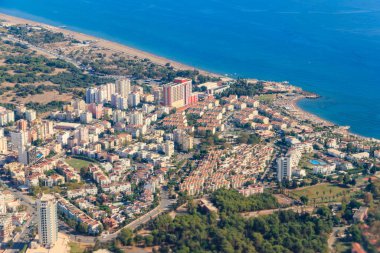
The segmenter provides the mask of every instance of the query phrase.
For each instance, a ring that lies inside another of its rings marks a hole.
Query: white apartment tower
[[[129,122],[132,125],[143,125],[144,122],[143,113],[136,111],[134,112],[130,115]]]
[[[128,103],[129,107],[136,107],[140,102],[140,94],[136,92],[135,92],[128,94]]]
[[[38,229],[39,239],[40,244],[47,248],[53,247],[58,238],[58,230],[57,207],[57,202],[54,196],[49,194],[44,194],[37,202],[38,225]]]
[[[292,174],[292,158],[290,157],[281,157],[277,159],[277,177],[280,182],[284,179],[286,179],[291,180]]]
[[[131,91],[130,79],[124,78],[120,79],[119,78],[116,82],[116,93],[117,93],[122,97],[126,99]]]
[[[20,131],[18,132],[11,132],[11,141],[13,149],[13,150],[17,150],[23,148],[25,148],[28,142],[28,133],[25,131]]]
[[[36,120],[37,116],[36,111],[31,109],[27,110],[26,109],[25,116],[26,120],[30,121],[28,122]]]
[[[165,154],[166,155],[170,157],[174,154],[174,142],[172,141],[166,141],[164,144],[164,150],[163,150]]]

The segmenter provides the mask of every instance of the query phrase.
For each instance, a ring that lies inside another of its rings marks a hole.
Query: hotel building
[[[169,83],[163,86],[163,104],[164,106],[173,107],[177,108],[185,106],[192,103],[196,102],[196,96],[192,96],[192,81],[191,79],[181,78],[177,78],[171,83]]]

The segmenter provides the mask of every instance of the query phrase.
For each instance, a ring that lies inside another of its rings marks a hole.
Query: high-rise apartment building
[[[8,150],[8,144],[7,139],[4,135],[4,129],[2,128],[0,128],[0,154],[6,154]]]
[[[140,94],[136,92],[135,92],[128,94],[128,105],[131,107],[136,107],[140,102]]]
[[[119,78],[116,82],[116,93],[117,93],[122,97],[126,99],[131,91],[130,79],[124,78],[120,79]]]
[[[52,195],[48,194],[44,194],[37,202],[38,225],[38,229],[39,241],[41,245],[47,248],[53,247],[58,238],[58,228],[57,207],[57,203],[56,198]]]
[[[277,178],[280,182],[285,179],[290,180],[291,180],[293,168],[292,164],[292,160],[291,156],[284,156],[286,157],[281,157],[277,159]]]
[[[195,96],[192,96],[192,81],[191,79],[181,78],[177,78],[171,83],[169,83],[163,86],[163,105],[166,106],[179,108],[195,102],[196,98]]]
[[[93,117],[93,118],[98,119],[102,118],[103,114],[103,105],[101,104],[98,105],[94,103],[92,103],[88,105],[88,111],[92,113]]]
[[[87,88],[86,91],[86,103],[97,103],[98,97],[98,89],[96,88]]]
[[[30,121],[34,121],[37,117],[36,111],[31,109],[29,109],[25,111],[25,116],[26,120],[30,122]]]
[[[4,126],[15,121],[15,117],[14,112],[5,108],[0,106],[0,126]]]
[[[38,154],[37,151],[37,147],[33,146],[25,146],[27,147],[19,148],[18,151],[18,161],[23,164],[26,165],[30,165],[34,164],[39,161],[43,157]]]
[[[27,145],[28,139],[28,133],[25,131],[20,131],[16,132],[11,132],[11,138],[12,148],[13,150],[17,150],[21,148],[23,148]]]

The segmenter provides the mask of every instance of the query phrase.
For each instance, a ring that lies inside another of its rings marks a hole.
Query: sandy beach
[[[224,77],[222,75],[206,71],[178,62],[150,53],[134,48],[110,41],[89,35],[46,24],[12,16],[0,13],[0,19],[4,20],[10,24],[26,24],[38,26],[41,26],[49,30],[56,32],[60,32],[75,39],[82,40],[95,41],[95,44],[99,47],[106,48],[116,53],[120,52],[124,53],[133,57],[137,57],[143,59],[147,58],[153,62],[160,65],[164,65],[168,63],[174,68],[180,70],[192,70],[196,69],[202,74],[218,77]]]

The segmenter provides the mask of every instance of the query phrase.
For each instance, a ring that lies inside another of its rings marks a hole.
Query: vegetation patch
[[[76,158],[69,158],[64,161],[72,167],[78,170],[80,170],[82,168],[87,168],[92,162]]]
[[[312,186],[298,189],[297,189],[290,192],[290,196],[299,199],[303,196],[307,197],[311,203],[316,202],[335,202],[340,201],[345,197],[349,197],[352,193],[351,189],[349,188],[342,187],[334,184],[320,184]]]

